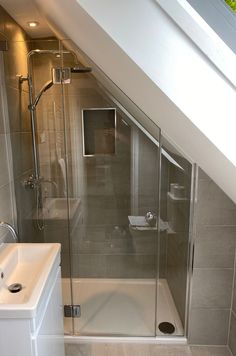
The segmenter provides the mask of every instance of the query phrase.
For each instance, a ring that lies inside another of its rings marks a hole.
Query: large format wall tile
[[[104,278],[105,275],[106,277],[107,269],[107,259],[106,255],[90,254],[78,255],[80,254],[72,254],[71,259],[72,257],[72,277],[75,278]]]
[[[6,133],[7,130],[6,129],[4,121],[3,107],[0,107],[0,134],[2,134]],[[4,89],[2,87],[0,83],[0,90],[3,92]]]
[[[12,133],[15,132],[30,132],[31,130],[30,118],[29,114],[28,105],[29,102],[28,93],[17,88],[7,87],[7,91],[8,109],[10,121],[10,129]]]
[[[16,177],[20,176],[24,174],[31,169],[33,165],[32,160],[32,152],[31,133],[27,133],[22,132],[18,133],[13,133],[11,136],[12,147],[13,157],[13,162],[14,176]]]
[[[233,297],[232,310],[235,314],[236,316],[236,278],[234,275],[234,284],[233,293]]]
[[[27,36],[23,29],[19,26],[5,10],[1,7],[0,10],[2,14],[2,18],[4,22],[4,26],[3,28],[4,34],[10,41],[10,39],[16,41],[23,41],[27,39]]]
[[[213,344],[218,345],[227,344],[227,339],[229,327],[229,318],[232,300],[232,295],[234,268],[235,251],[236,241],[236,206],[212,180],[200,169],[198,171],[198,180],[197,199],[194,220],[195,227],[194,242],[194,263],[193,268],[191,298],[189,322],[189,328],[190,342],[200,344]]]
[[[0,188],[0,221],[5,221],[11,224],[13,224],[14,223],[13,218],[13,208],[14,190],[14,186],[10,183]]]
[[[229,342],[229,346],[231,351],[233,355],[234,356],[236,356],[236,317],[234,313],[231,313],[231,321],[230,325]]]
[[[6,135],[2,134],[0,134],[0,160],[1,164],[0,173],[0,186],[6,185],[9,181],[10,177],[9,178],[8,159],[6,143]]]
[[[155,255],[147,255],[123,254],[120,255],[116,254],[94,254],[88,253],[80,254],[76,254],[72,253],[73,275],[74,278],[149,278],[155,278],[156,274]]]
[[[209,309],[205,308],[203,309],[197,308],[193,308],[190,313],[190,326],[189,343],[199,345],[226,345],[227,343],[228,330],[229,320],[229,309]]]
[[[198,189],[198,200],[197,205],[196,218],[197,224],[204,225],[236,225],[236,210],[235,205],[230,198],[228,198],[225,194],[213,181],[201,180]]]
[[[109,255],[107,258],[107,273],[109,278],[155,278],[156,274],[155,255],[143,255],[127,254],[125,255]]]
[[[197,229],[197,238],[195,244],[194,268],[233,268],[234,264],[234,260],[236,240],[236,226],[199,226]]]
[[[197,308],[230,308],[231,304],[231,298],[233,278],[233,269],[206,269],[196,268],[193,272],[193,277],[192,300],[192,307]]]
[[[18,90],[19,88],[19,75],[27,76],[27,62],[26,60],[28,51],[28,47],[26,42],[18,42],[14,39],[9,39],[8,46],[8,50],[4,54],[5,72],[6,84],[9,88],[9,86]],[[28,91],[28,87],[27,82],[23,82],[20,88],[25,91]]]

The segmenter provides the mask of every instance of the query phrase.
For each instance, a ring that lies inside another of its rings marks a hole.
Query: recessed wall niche
[[[90,108],[88,109],[82,109],[82,123],[83,145],[83,156],[108,155],[115,155],[116,118],[116,108]]]

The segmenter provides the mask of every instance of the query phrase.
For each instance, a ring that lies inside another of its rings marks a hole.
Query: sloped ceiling
[[[166,137],[193,162],[197,163],[224,191],[236,203],[236,194],[235,183],[236,179],[235,100],[235,88],[191,40],[191,36],[183,32],[180,28],[159,5],[163,3],[171,5],[169,1],[153,0],[128,1],[104,0],[97,2],[91,0],[34,0],[39,8],[41,13],[47,20],[53,32],[70,39],[89,56],[108,77],[159,126]],[[217,55],[217,38],[214,33],[212,47]],[[186,3],[185,0],[171,0],[172,9],[174,3]],[[186,26],[191,30],[193,22],[189,21]],[[219,50],[221,62],[225,65],[222,55]],[[1,0],[7,3],[13,0]]]
[[[227,79],[167,14],[158,3],[152,0],[129,1],[103,0],[96,2],[92,0],[35,0],[53,28],[61,31],[83,50],[120,89],[134,102],[161,128],[164,135],[192,160],[198,164],[224,191],[236,203],[236,192],[235,185],[236,177],[235,102],[235,88]],[[217,51],[217,42],[224,47],[224,43],[218,41],[217,36],[210,31],[210,35],[215,43],[216,51],[211,42],[215,55]],[[183,2],[186,0],[172,0],[171,4]],[[188,25],[191,31],[191,20]],[[208,27],[204,23],[203,30]]]

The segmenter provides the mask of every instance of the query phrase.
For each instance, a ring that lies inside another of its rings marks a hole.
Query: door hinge
[[[77,318],[81,316],[81,306],[79,305],[64,305],[64,317],[70,317]]]
[[[52,79],[54,84],[70,84],[71,80],[71,69],[68,67],[62,68],[58,67],[54,67],[53,69],[52,67]]]

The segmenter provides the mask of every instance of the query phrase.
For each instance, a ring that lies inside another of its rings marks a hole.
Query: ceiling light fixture
[[[28,26],[32,28],[34,28],[38,26],[40,24],[36,21],[30,21],[29,23],[28,21]]]

